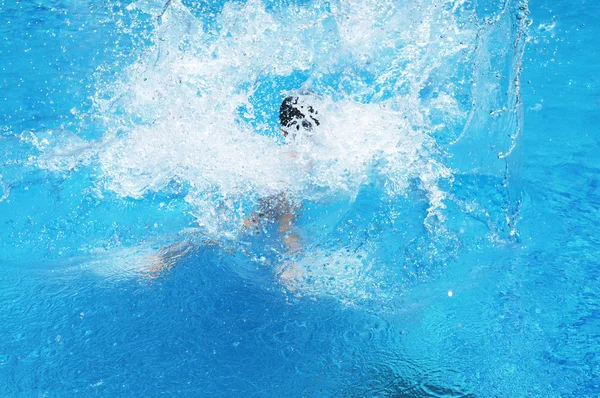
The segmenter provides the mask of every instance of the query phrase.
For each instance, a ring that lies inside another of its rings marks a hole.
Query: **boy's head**
[[[280,107],[279,114],[282,134],[286,137],[291,134],[293,139],[298,132],[311,132],[315,126],[319,126],[319,121],[315,116],[319,113],[313,107],[311,103],[311,95],[299,95],[297,96],[289,96],[284,99]]]

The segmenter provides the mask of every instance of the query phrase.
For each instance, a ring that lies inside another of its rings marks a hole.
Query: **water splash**
[[[88,166],[96,170],[98,188],[122,198],[147,198],[158,193],[179,196],[195,219],[195,233],[222,244],[247,241],[242,220],[259,206],[260,199],[284,192],[294,201],[337,205],[350,212],[368,187],[378,186],[383,207],[377,219],[357,223],[356,231],[367,236],[377,223],[375,240],[382,235],[402,242],[391,251],[406,274],[425,279],[456,254],[461,243],[460,232],[471,218],[477,218],[497,237],[515,214],[519,184],[511,183],[517,170],[520,107],[518,83],[525,23],[514,11],[523,5],[507,2],[491,15],[480,15],[485,5],[450,0],[401,2],[383,1],[312,2],[302,6],[272,7],[258,0],[225,3],[218,13],[197,15],[178,0],[166,2],[146,1],[129,4],[126,12],[140,17],[135,24],[121,28],[148,41],[135,60],[114,75],[108,67],[101,69],[91,117],[102,122],[104,133],[95,140],[83,140],[75,135],[46,140],[38,134],[25,138],[42,152],[32,161],[39,167],[58,171]],[[323,236],[305,227],[303,237],[315,251],[301,258],[307,292],[325,291],[351,301],[353,285],[339,278],[336,286],[323,282],[338,271],[317,272],[325,248],[336,255],[336,264],[362,264],[367,280],[383,269],[378,266],[389,242],[371,245],[367,252],[360,251],[367,241],[344,235],[343,216],[330,223],[332,233]],[[280,136],[276,110],[284,97],[301,88],[313,91],[321,122],[312,135],[286,141]],[[501,197],[490,206],[484,198],[472,204],[473,192],[463,188],[474,175],[491,178],[490,197]],[[402,224],[419,226],[420,231],[403,241]],[[406,201],[422,209],[406,214]],[[326,245],[333,235],[340,245],[337,249]],[[365,297],[379,294],[373,291],[359,293]],[[350,250],[345,258],[340,246]],[[139,20],[149,23],[140,29]],[[274,249],[286,258],[290,254]],[[505,34],[510,40],[498,40]]]

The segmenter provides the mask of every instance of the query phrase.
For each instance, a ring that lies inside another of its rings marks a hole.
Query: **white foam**
[[[74,139],[39,158],[38,166],[57,169],[71,168],[79,162],[91,162],[100,172],[103,188],[122,196],[137,197],[181,187],[203,233],[211,239],[237,240],[247,208],[259,198],[285,192],[295,200],[320,200],[330,197],[354,197],[365,180],[375,174],[384,178],[386,192],[391,198],[404,195],[415,180],[428,199],[429,208],[423,224],[431,229],[434,222],[442,222],[447,194],[442,183],[453,179],[453,172],[444,162],[444,153],[432,135],[440,132],[448,144],[461,133],[472,104],[462,98],[471,94],[470,70],[478,32],[477,19],[465,1],[441,0],[403,2],[366,0],[349,0],[341,2],[311,2],[306,7],[289,6],[272,12],[259,0],[226,3],[213,24],[205,24],[177,0],[169,2],[143,0],[128,6],[130,12],[150,13],[156,22],[150,48],[145,49],[137,60],[99,85],[94,101],[93,117],[101,120],[106,131],[102,139],[87,143]],[[282,99],[297,87],[281,85],[280,81],[299,81],[298,76],[307,76],[301,86],[315,91],[314,107],[318,109],[320,125],[309,135],[300,135],[285,144],[278,131],[277,110]],[[347,263],[356,268],[365,267],[364,263],[338,254],[337,264]],[[336,287],[337,291],[349,290],[350,283]],[[316,253],[310,258],[330,256]]]
[[[303,295],[315,297],[334,297],[347,305],[357,305],[377,298],[381,293],[378,287],[381,282],[373,274],[373,262],[365,251],[351,252],[344,250],[335,251],[318,249],[305,254],[296,261],[285,262],[280,265],[278,273],[282,281],[289,291]]]
[[[435,146],[430,134],[436,128],[427,121],[430,106],[448,114],[450,119],[461,119],[461,112],[451,94],[442,92],[429,104],[417,98],[425,81],[433,76],[439,80],[452,74],[457,65],[444,65],[474,37],[471,30],[459,28],[455,16],[444,1],[400,8],[390,2],[383,6],[376,2],[346,2],[334,5],[329,13],[323,11],[325,7],[292,8],[276,13],[267,11],[261,1],[251,0],[245,4],[227,3],[218,18],[219,30],[207,30],[179,1],[173,0],[165,11],[156,30],[155,45],[121,75],[119,81],[103,88],[96,98],[97,115],[104,118],[108,131],[97,153],[107,187],[120,195],[137,197],[164,189],[174,181],[191,186],[187,201],[196,205],[199,224],[209,226],[214,215],[214,196],[235,202],[243,198],[265,197],[284,191],[301,199],[344,193],[352,197],[377,161],[385,160],[386,167],[377,171],[389,177],[390,193],[402,194],[411,178],[420,180],[432,199],[432,208],[442,205],[443,193],[436,188],[436,180],[450,176],[450,171],[437,160]],[[296,71],[313,71],[307,83],[324,88],[323,96],[318,101],[320,124],[312,138],[299,138],[289,145],[281,145],[276,126],[269,122],[277,117],[253,106],[252,100],[258,79],[289,75]],[[326,74],[339,82],[347,78],[361,78],[360,69],[377,75],[385,91],[398,91],[393,96],[369,103],[359,99],[360,87],[339,91],[324,82]],[[143,1],[130,7],[157,14],[161,7]],[[341,63],[358,67],[359,71],[347,76],[334,68]],[[451,32],[456,40],[439,39],[440,32]],[[391,65],[373,65],[379,57]],[[239,212],[231,211],[229,217],[240,217]],[[245,117],[240,117],[240,107],[245,109]],[[406,85],[411,88],[407,92],[399,89]]]

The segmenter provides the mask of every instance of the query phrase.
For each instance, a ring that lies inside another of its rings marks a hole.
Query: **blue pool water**
[[[118,396],[297,397],[597,397],[600,393],[600,243],[597,234],[600,206],[599,158],[600,84],[597,78],[600,4],[592,1],[438,0],[374,1],[223,1],[0,0],[0,395],[8,397]],[[323,121],[313,136],[286,143],[278,134],[278,112],[282,97],[301,88],[312,90]],[[301,248],[291,248],[275,223],[264,223],[256,232],[243,227],[244,217],[259,209],[261,199],[282,192],[301,207],[292,229]]]

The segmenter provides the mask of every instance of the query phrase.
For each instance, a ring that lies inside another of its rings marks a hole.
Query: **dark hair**
[[[295,127],[295,129],[299,131],[301,127],[305,130],[311,131],[313,127],[313,122],[317,127],[321,123],[312,115],[317,115],[318,111],[315,110],[312,105],[307,104],[302,101],[298,103],[300,97],[294,96],[288,96],[283,101],[280,107],[279,116],[282,127],[291,128]]]

